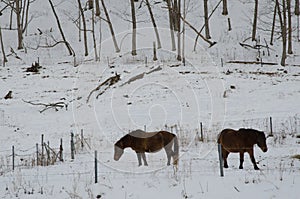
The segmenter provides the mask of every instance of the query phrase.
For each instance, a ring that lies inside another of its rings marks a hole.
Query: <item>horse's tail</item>
[[[174,144],[174,148],[173,161],[174,159],[173,163],[174,165],[178,165],[179,153],[179,146],[178,139],[176,135],[174,135],[174,139],[173,140]]]

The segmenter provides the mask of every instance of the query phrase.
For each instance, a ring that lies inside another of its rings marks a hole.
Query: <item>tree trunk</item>
[[[182,34],[182,60],[184,67],[186,63],[185,56],[185,23],[183,23]],[[184,0],[183,15],[184,20],[186,17],[186,0]]]
[[[208,10],[208,0],[204,0],[204,13],[205,29],[205,35],[207,39],[210,39],[211,38],[209,29],[209,25]]]
[[[130,0],[131,2],[131,7],[132,23],[132,49],[131,53],[133,56],[137,55],[136,48],[136,20],[135,9],[134,0]]]
[[[92,30],[93,44],[94,49],[95,61],[99,61],[97,51],[96,39],[95,34],[95,22],[94,17],[95,19],[94,13],[94,9],[92,9]]]
[[[256,33],[257,23],[258,9],[258,0],[255,0],[254,16],[253,22],[252,35],[252,41],[256,40]]]
[[[166,0],[169,14],[169,23],[170,27],[171,43],[171,50],[174,51],[176,50],[175,42],[174,29],[174,20],[173,16],[172,12],[173,13],[170,0]]]
[[[95,14],[96,16],[100,16],[100,9],[99,0],[95,0],[95,6],[96,10]]]
[[[10,22],[9,29],[12,30],[13,17],[14,9],[15,5],[14,7],[15,2],[13,2],[12,5],[10,13]]]
[[[91,9],[89,10],[93,9],[93,0],[88,0],[88,9]]]
[[[283,14],[281,14],[280,5],[278,1],[280,0],[276,0],[277,9],[279,17],[281,29],[282,43],[283,47],[282,45],[282,50],[281,65],[284,66],[285,66],[286,54],[286,15],[285,11],[286,13],[285,4],[285,0],[282,0],[283,6]]]
[[[22,30],[21,15],[21,9],[20,0],[16,0],[16,10],[15,10],[17,18],[17,25],[18,41],[18,49],[23,49],[23,44],[22,46],[23,40]]]
[[[293,54],[292,45],[292,20],[291,5],[291,0],[286,0],[287,4],[288,20],[288,54]]]
[[[118,46],[114,31],[113,26],[111,22],[109,14],[105,5],[105,4],[104,0],[101,0],[102,6],[106,17],[107,23],[108,23],[112,38],[114,44],[115,50],[117,53],[121,51],[120,50]]]
[[[227,2],[227,0],[223,0],[223,8],[222,15],[228,15]]]
[[[23,31],[22,29],[23,33],[26,31],[26,36],[27,34],[28,19],[29,9],[30,4],[30,0],[27,1],[25,16],[25,20],[26,21],[22,22],[23,26]],[[25,7],[24,8],[25,10]]]
[[[295,12],[294,10],[295,14],[295,15],[299,16],[300,14],[300,10],[299,6],[300,8],[299,1],[300,0],[295,0]]]
[[[174,31],[179,31],[178,22],[178,4],[177,0],[172,0],[174,1],[173,4],[172,9],[173,13]]]
[[[177,60],[180,61],[182,60],[181,55],[181,0],[178,0],[177,10],[176,14],[177,12],[177,29],[178,27],[177,36]]]
[[[85,56],[88,56],[88,52],[87,37],[87,33],[86,24],[85,17],[82,7],[80,0],[77,0],[80,13],[81,13],[82,22],[83,26],[84,42]]]
[[[5,66],[5,63],[9,60],[7,60],[4,48],[4,45],[2,37],[2,31],[0,26],[0,36],[1,48],[3,56],[3,66]]]
[[[274,29],[275,30],[276,19],[277,5],[277,1],[275,1],[275,4],[273,16],[272,28],[271,32],[270,45],[273,45]]]
[[[158,30],[157,27],[154,16],[153,15],[152,10],[150,5],[149,0],[146,0],[146,2],[148,9],[151,19],[154,29],[157,41],[157,48],[160,49],[161,47],[161,43]]]
[[[70,55],[73,55],[72,50],[69,43],[66,41],[66,37],[65,39],[64,33],[60,24],[60,22],[57,14],[56,13],[54,6],[51,0],[49,0],[49,2],[51,6],[51,7],[56,19],[58,27],[62,37],[67,49],[68,50]]]

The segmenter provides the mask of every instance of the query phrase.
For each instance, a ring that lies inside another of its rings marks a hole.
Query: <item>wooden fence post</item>
[[[38,147],[38,143],[36,143],[36,159],[37,163],[36,161],[36,166],[40,165],[39,164],[39,154]]]
[[[95,149],[95,160],[94,158],[95,164],[94,162],[95,166],[95,183],[98,183],[98,179],[97,175],[98,177],[97,164],[97,152]]]
[[[63,162],[63,140],[61,137],[60,142],[60,147],[59,156],[59,160]]]
[[[273,136],[273,128],[272,121],[272,117],[270,117],[270,135],[268,136]]]
[[[73,161],[74,157],[74,153],[75,149],[74,144],[74,135],[72,131],[71,134],[71,158]]]
[[[15,153],[14,146],[12,146],[12,168],[14,172],[15,166]]]
[[[221,144],[218,144],[218,148],[219,158],[220,174],[221,178],[222,177],[224,176],[223,167],[223,162],[222,153],[222,149]]]
[[[41,137],[41,145],[42,149],[41,160],[41,166],[44,166],[44,134],[42,134]]]
[[[81,146],[82,150],[84,146],[83,140],[84,142],[83,129],[81,129],[81,130]]]
[[[201,138],[200,136],[200,141],[204,142],[202,141],[204,141],[203,134],[203,126],[201,121],[200,124],[200,134]]]

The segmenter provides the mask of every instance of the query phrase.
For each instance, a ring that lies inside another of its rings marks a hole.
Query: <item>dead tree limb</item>
[[[56,12],[53,4],[51,0],[48,0],[50,4],[54,15],[56,19],[57,24],[62,37],[68,51],[71,56],[72,54],[72,52],[69,42],[67,42],[63,31],[61,26],[60,23],[58,16]]]
[[[111,77],[107,79],[103,82],[90,92],[87,98],[86,104],[87,103],[88,103],[92,94],[97,91],[98,91],[102,88],[104,88],[104,90],[97,95],[96,98],[97,98],[101,95],[109,88],[120,80],[120,76],[121,75],[117,74],[116,75]]]
[[[217,9],[223,0],[220,0],[216,6],[214,8],[208,17],[209,20],[213,14]],[[194,51],[196,51],[197,42],[199,38],[200,35],[198,33],[197,36],[195,40],[194,47]],[[205,27],[205,23],[201,28],[199,32],[200,34]]]
[[[244,61],[232,60],[234,61],[229,61],[226,63],[239,64],[252,64],[267,65],[278,65],[278,63],[271,62],[267,62],[253,61]]]
[[[67,104],[64,102],[58,102],[46,104],[44,103],[36,103],[29,101],[25,101],[27,100],[22,99],[23,102],[36,106],[44,106],[44,108],[38,112],[42,113],[47,110],[52,108],[56,110],[54,111],[58,111],[58,108],[63,108],[65,107],[67,111],[68,104]]]
[[[198,33],[197,29],[193,26],[186,20],[180,15],[181,20],[185,23],[197,34],[206,42],[211,45],[209,46],[211,47],[217,43],[215,42],[213,42],[206,38],[199,32]]]

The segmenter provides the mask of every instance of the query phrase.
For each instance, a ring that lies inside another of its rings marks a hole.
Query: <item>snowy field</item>
[[[295,33],[293,46],[294,54],[287,57],[287,66],[274,65],[234,64],[227,63],[233,60],[251,61],[256,59],[258,51],[241,47],[239,43],[251,36],[251,25],[254,3],[246,0],[236,0],[228,5],[233,30],[227,31],[227,18],[222,15],[220,6],[210,20],[212,40],[218,43],[210,48],[200,39],[197,47],[197,51],[193,51],[195,34],[191,29],[186,29],[185,43],[186,65],[176,61],[176,52],[171,50],[167,13],[164,2],[159,3],[153,8],[158,25],[163,48],[157,50],[158,61],[152,61],[152,43],[155,37],[145,4],[137,9],[138,27],[137,56],[132,57],[130,53],[131,43],[130,2],[106,1],[121,50],[117,55],[114,51],[107,24],[103,21],[96,23],[96,29],[101,30],[101,34],[97,33],[98,49],[100,61],[95,62],[91,34],[88,32],[89,46],[89,55],[84,57],[83,43],[78,41],[78,30],[72,20],[77,18],[77,2],[53,0],[55,5],[67,38],[76,53],[76,66],[63,45],[59,45],[53,48],[39,48],[35,51],[36,46],[53,42],[50,37],[60,38],[55,19],[48,2],[35,0],[30,7],[32,17],[24,42],[28,52],[16,49],[16,31],[3,30],[5,50],[14,49],[20,59],[10,56],[5,67],[0,66],[0,128],[1,132],[0,145],[0,198],[113,198],[136,199],[159,198],[277,198],[299,198],[300,168],[300,114],[299,110],[300,86],[300,46]],[[136,155],[131,149],[127,149],[119,161],[113,161],[114,143],[124,135],[132,130],[144,128],[148,131],[167,130],[178,135],[180,147],[179,167],[177,171],[171,166],[166,166],[167,162],[166,154],[163,150],[156,153],[146,154],[149,166],[138,167]],[[239,161],[239,154],[230,154],[228,160],[229,168],[224,170],[224,177],[220,177],[216,137],[223,128],[252,128],[264,131],[266,135],[270,134],[270,117],[272,117],[272,128],[274,137],[267,138],[268,152],[264,153],[256,145],[254,149],[260,171],[255,171],[248,155],[245,155],[244,170],[238,169]],[[64,162],[57,161],[54,165],[44,166],[36,166],[36,143],[41,154],[41,134],[46,142],[57,153],[62,138]],[[191,0],[187,5],[188,9],[187,18],[198,29],[203,23],[203,5]],[[277,39],[271,49],[270,57],[266,54],[262,56],[263,61],[280,63],[281,47],[281,40]],[[273,14],[266,11],[273,5],[272,1],[264,1],[259,8],[260,19],[258,26],[262,27],[266,21],[271,21]],[[120,80],[111,86],[104,85],[93,92],[104,81],[116,75],[120,74]],[[42,67],[38,73],[25,72],[38,59]],[[71,149],[70,145],[71,133],[75,134],[75,160],[71,159]],[[0,17],[1,28],[8,27],[9,11]],[[259,38],[269,40],[270,35],[266,31],[258,30]],[[97,173],[98,183],[95,183],[94,152],[97,151]],[[15,168],[12,170],[12,145],[15,151]],[[60,103],[61,107],[45,109],[51,103]],[[213,0],[209,3],[209,10],[213,9],[219,1]],[[4,97],[11,89],[13,98],[5,101]],[[199,141],[201,122],[203,126],[203,141]],[[91,13],[87,10],[86,15],[89,20]],[[43,31],[42,35],[38,34],[37,28]],[[81,130],[85,136],[81,140]],[[91,26],[90,19],[87,27]]]

